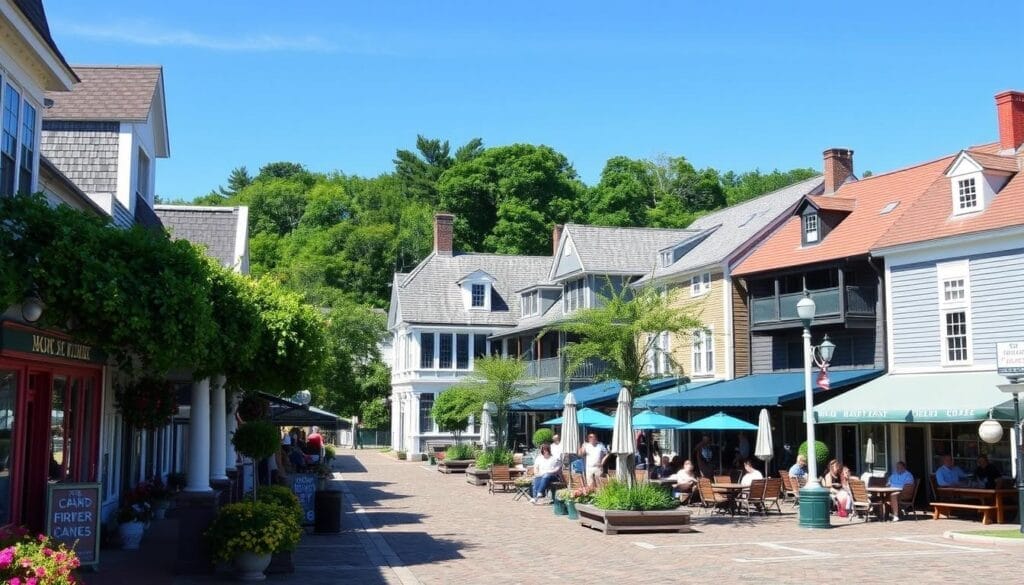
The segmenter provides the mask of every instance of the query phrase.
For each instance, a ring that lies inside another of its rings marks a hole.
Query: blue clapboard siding
[[[972,332],[974,344],[973,356],[975,364],[995,364],[995,346],[997,342],[1024,340],[1024,291],[1021,286],[1024,275],[1024,250],[1019,249],[1003,253],[980,256],[971,259],[970,270],[972,301]]]
[[[938,365],[940,361],[940,337],[936,263],[925,263],[891,267],[891,279],[889,284],[891,297],[893,349],[894,362],[899,366],[913,367]]]

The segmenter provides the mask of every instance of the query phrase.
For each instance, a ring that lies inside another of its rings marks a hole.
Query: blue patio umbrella
[[[687,423],[678,420],[647,409],[633,416],[632,425],[635,430],[654,430],[665,429],[676,430],[688,427]]]
[[[737,430],[756,431],[758,426],[728,415],[723,412],[715,414],[686,425],[686,430]]]
[[[611,429],[614,425],[614,418],[610,416],[590,408],[583,408],[577,411],[577,423],[585,427],[604,428]],[[559,417],[540,423],[546,426],[555,426],[562,425],[563,417]]]

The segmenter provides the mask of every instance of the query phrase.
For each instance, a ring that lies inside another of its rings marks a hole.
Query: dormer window
[[[485,308],[486,292],[486,285],[482,284],[472,284],[471,289],[471,306],[474,308]]]
[[[819,242],[819,214],[811,212],[802,216],[802,220],[803,228],[802,232],[803,236],[803,244],[809,244]]]
[[[669,250],[660,252],[660,259],[662,267],[669,267],[673,262],[673,258],[674,254],[672,250]]]
[[[958,210],[962,212],[977,209],[978,205],[978,200],[976,186],[976,181],[974,177],[970,177],[957,181],[958,193]]]
[[[522,317],[528,317],[538,315],[540,312],[539,291],[531,291],[521,295],[522,303]]]

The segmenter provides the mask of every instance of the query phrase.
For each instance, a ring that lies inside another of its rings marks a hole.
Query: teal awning
[[[605,402],[614,403],[622,386],[618,380],[608,380],[572,390],[579,407],[589,406]],[[533,397],[510,404],[509,409],[515,411],[562,411],[564,404],[565,393],[556,392]],[[657,390],[677,384],[678,378],[663,378],[647,382],[648,387],[653,390]]]
[[[689,430],[748,430],[757,431],[759,426],[728,415],[723,412],[720,412],[715,414],[687,424],[686,429]]]
[[[990,411],[997,420],[1013,420],[1012,400],[996,386],[1007,381],[994,372],[951,372],[923,374],[889,374],[867,383],[847,393],[822,403],[815,408],[816,422],[821,423],[866,422],[920,423],[935,422],[965,422],[980,421],[989,417]]]
[[[714,408],[769,407],[802,397],[804,393],[804,383],[803,372],[792,372],[756,374],[725,381],[710,382],[699,386],[694,383],[679,386],[644,396],[635,401],[636,408],[671,407],[698,408]],[[875,369],[829,371],[830,389],[835,391],[862,383],[881,375],[884,371]]]

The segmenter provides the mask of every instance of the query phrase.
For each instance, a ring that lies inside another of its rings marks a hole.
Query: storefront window
[[[49,480],[54,481],[63,480],[66,476],[69,461],[68,454],[70,450],[70,446],[66,440],[65,427],[66,418],[65,407],[65,393],[67,382],[66,378],[53,378],[51,393],[50,448]]]
[[[970,473],[977,466],[977,457],[983,454],[987,456],[991,463],[996,465],[1008,476],[1011,468],[1010,428],[1004,424],[1004,434],[1002,440],[995,444],[985,443],[978,437],[978,423],[960,423],[956,424],[934,424],[931,431],[932,441],[933,471],[942,465],[942,457],[947,454],[952,455],[955,464]]]
[[[96,428],[96,410],[99,405],[99,399],[94,379],[88,378],[83,380],[82,406],[83,416],[81,424],[81,450],[78,477],[78,481],[93,481],[95,476],[93,457],[95,453],[95,442],[99,434]]]
[[[887,470],[889,466],[887,448],[886,428],[884,424],[861,424],[860,429],[860,461],[865,463],[863,471],[868,471],[869,466],[872,471],[883,471]],[[874,460],[873,464],[867,465],[867,442],[870,437],[874,447]]]
[[[8,371],[0,371],[0,526],[10,523],[12,519],[11,513],[12,493],[11,469],[13,464],[13,444],[17,381],[17,373]]]

